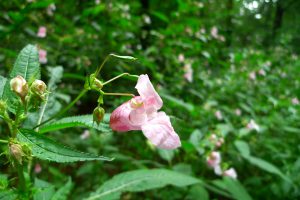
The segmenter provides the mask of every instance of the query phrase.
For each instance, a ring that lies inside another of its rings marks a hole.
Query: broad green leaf
[[[164,169],[152,169],[150,170],[144,169],[140,170],[136,170],[123,173],[117,175],[110,180],[106,182],[95,192],[90,195],[91,196],[86,199],[89,200],[102,199],[100,200],[109,199],[119,199],[122,192],[139,192],[147,190],[155,189],[164,187],[168,185],[171,185],[179,187],[183,187],[199,183],[202,183],[199,179],[176,172]]]
[[[67,200],[68,198],[69,193],[70,193],[73,186],[71,178],[69,178],[68,182],[57,191],[56,192],[51,199],[52,200]]]
[[[10,78],[13,78],[17,76],[17,75],[21,75],[26,81],[33,81],[33,79],[39,79],[40,77],[40,68],[38,50],[36,46],[32,45],[27,45],[26,47],[22,49],[18,56],[16,61],[10,74]]]
[[[17,199],[17,195],[15,191],[11,190],[3,190],[5,191],[0,191],[0,199],[3,200],[15,200]]]
[[[189,200],[201,199],[202,200],[209,200],[209,194],[205,188],[201,185],[194,185],[196,186],[192,186],[188,194],[186,199]]]
[[[54,122],[45,125],[40,128],[39,133],[44,133],[72,127],[85,127],[94,128],[102,132],[109,132],[112,130],[108,127],[110,126],[106,123],[103,122],[107,121],[108,121],[109,117],[109,114],[106,114],[104,118],[104,121],[98,125],[96,124],[98,123],[93,122],[93,116],[91,115],[85,115],[69,117],[63,118]]]
[[[84,161],[97,160],[110,161],[113,159],[107,157],[92,155],[92,154],[80,152],[76,150],[74,150],[48,138],[43,135],[40,134],[31,130],[23,129],[22,128],[18,134],[18,139],[22,142],[27,143],[30,148],[31,146],[33,156],[34,156],[40,159],[45,160],[63,163],[68,162]]]
[[[110,56],[116,57],[121,59],[130,60],[136,60],[138,59],[131,56],[122,56],[114,54],[110,54]]]
[[[27,45],[26,47],[22,49],[17,58],[14,65],[9,77],[9,80],[7,80],[4,88],[3,99],[6,99],[8,104],[9,110],[14,113],[15,113],[20,103],[19,97],[10,89],[10,80],[18,75],[21,75],[27,82],[31,82],[35,79],[39,79],[40,78],[40,74],[39,59],[37,47],[32,45]]]
[[[34,182],[35,192],[33,198],[35,200],[51,200],[52,197],[55,191],[55,186],[45,181],[41,180],[37,178],[35,178]]]
[[[249,195],[247,191],[239,181],[225,176],[223,180],[226,187],[226,190],[230,193],[231,193],[234,198],[234,199],[241,200],[250,200],[252,199],[250,195]]]
[[[158,149],[158,152],[161,158],[169,162],[171,162],[174,156],[174,150]]]
[[[8,80],[4,77],[0,75],[0,98],[1,98],[3,93],[4,87],[7,81]]]
[[[250,156],[250,150],[249,146],[246,142],[242,141],[235,141],[235,143],[234,143],[236,147],[242,155],[244,157]]]

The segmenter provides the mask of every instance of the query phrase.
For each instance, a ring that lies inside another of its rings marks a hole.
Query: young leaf
[[[119,199],[122,192],[138,192],[165,187],[165,186],[170,185],[181,187],[192,185],[198,183],[202,183],[199,179],[176,172],[164,169],[152,169],[150,170],[144,169],[140,170],[136,170],[123,173],[117,175],[110,180],[106,182],[95,192],[90,195],[86,200],[105,199]]]
[[[40,159],[45,160],[63,163],[68,162],[84,161],[97,160],[110,161],[113,159],[107,157],[92,155],[92,154],[80,152],[72,149],[56,142],[42,135],[31,130],[23,129],[22,128],[18,134],[18,139],[22,142],[27,143],[31,148],[33,156],[34,156]]]
[[[38,79],[40,78],[40,74],[39,59],[37,47],[32,45],[27,45],[26,47],[22,49],[17,58],[14,65],[9,77],[9,79],[6,83],[4,89],[3,95],[3,99],[7,99],[8,107],[11,112],[15,113],[17,108],[20,103],[19,99],[15,93],[10,89],[10,80],[18,75],[20,75],[28,82],[35,80],[33,79]]]
[[[48,124],[45,125],[40,128],[39,133],[44,133],[72,127],[85,127],[94,128],[102,132],[110,132],[111,130],[108,124],[103,122],[98,125],[96,124],[98,123],[93,122],[93,116],[91,115],[82,115],[80,116],[76,116],[63,118],[52,123]],[[110,115],[106,114],[104,118],[104,121],[108,121]]]
[[[51,199],[52,200],[67,200],[67,198],[69,194],[70,193],[73,186],[71,178],[69,178],[68,182],[57,191],[56,192]]]

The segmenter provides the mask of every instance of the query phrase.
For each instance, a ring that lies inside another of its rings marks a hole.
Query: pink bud
[[[256,123],[252,118],[248,124],[247,123],[247,128],[250,130],[254,130],[259,131],[260,129],[259,125],[257,124]]]
[[[47,51],[42,49],[40,49],[39,52],[39,59],[40,63],[45,64],[47,63]]]
[[[221,163],[221,156],[219,152],[213,151],[207,158],[207,164],[211,167],[213,168],[217,166]]]
[[[256,78],[256,73],[255,72],[251,72],[249,75],[249,77],[251,80],[255,80]]]
[[[19,75],[15,77],[16,78],[11,79],[10,84],[11,90],[15,92],[15,93],[23,99],[24,99],[28,92],[28,85],[26,81],[22,76]]]
[[[241,116],[242,113],[240,109],[236,109],[235,112],[235,113],[237,116]]]
[[[262,76],[266,76],[266,72],[262,69],[260,69],[258,73]]]
[[[42,170],[42,168],[40,164],[38,163],[37,163],[34,168],[34,172],[37,174],[39,174]]]
[[[37,37],[43,38],[46,37],[46,33],[47,31],[46,27],[42,26],[41,27],[40,26],[37,34]]]
[[[183,54],[179,54],[178,57],[178,61],[180,62],[184,62],[185,58]]]
[[[211,36],[216,39],[218,38],[218,31],[217,26],[216,28],[215,26],[211,28]]]
[[[299,101],[297,97],[294,97],[291,101],[293,105],[298,105],[299,103]]]
[[[185,72],[184,77],[187,81],[192,82],[193,80],[193,70],[191,64],[192,63],[189,63],[184,66],[184,70]]]
[[[81,139],[84,140],[90,137],[90,133],[89,130],[84,130],[84,131],[80,136]]]
[[[215,113],[215,117],[219,120],[222,120],[223,118],[221,111],[217,110]]]

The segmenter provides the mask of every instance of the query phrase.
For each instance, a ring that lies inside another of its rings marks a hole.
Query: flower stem
[[[9,143],[7,142],[9,141],[5,140],[0,139],[0,143]]]
[[[97,77],[99,74],[104,65],[108,60],[110,58],[111,54],[110,54],[106,56],[104,60],[101,64],[97,69],[95,73],[95,77]]]
[[[133,97],[136,95],[129,93],[107,93],[102,91],[103,96],[104,95],[115,96],[128,96]]]
[[[34,127],[34,129],[35,129],[40,126],[54,119],[55,118],[60,116],[70,109],[78,100],[80,100],[81,97],[85,95],[88,90],[87,89],[83,89],[79,95],[69,104],[64,109],[48,119]]]
[[[128,73],[123,73],[107,81],[102,84],[103,86],[117,79],[122,77],[123,76],[131,76],[137,78],[139,77],[136,75],[132,75]]]

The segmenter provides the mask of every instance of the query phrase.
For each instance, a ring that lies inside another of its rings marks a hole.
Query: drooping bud
[[[93,112],[93,121],[95,121],[98,125],[103,119],[105,114],[105,110],[101,107],[99,106],[95,108]]]
[[[9,145],[9,150],[11,157],[15,160],[20,164],[22,164],[22,157],[25,155],[22,149],[22,146],[19,144],[17,144],[13,143]]]
[[[15,77],[16,78],[11,79],[10,84],[11,90],[15,92],[15,93],[23,99],[24,99],[28,92],[28,85],[26,81],[22,76],[19,75]]]
[[[43,100],[45,99],[45,95],[47,91],[47,87],[45,83],[43,81],[39,80],[35,80],[32,84],[30,88],[30,91],[34,94],[38,96]]]

